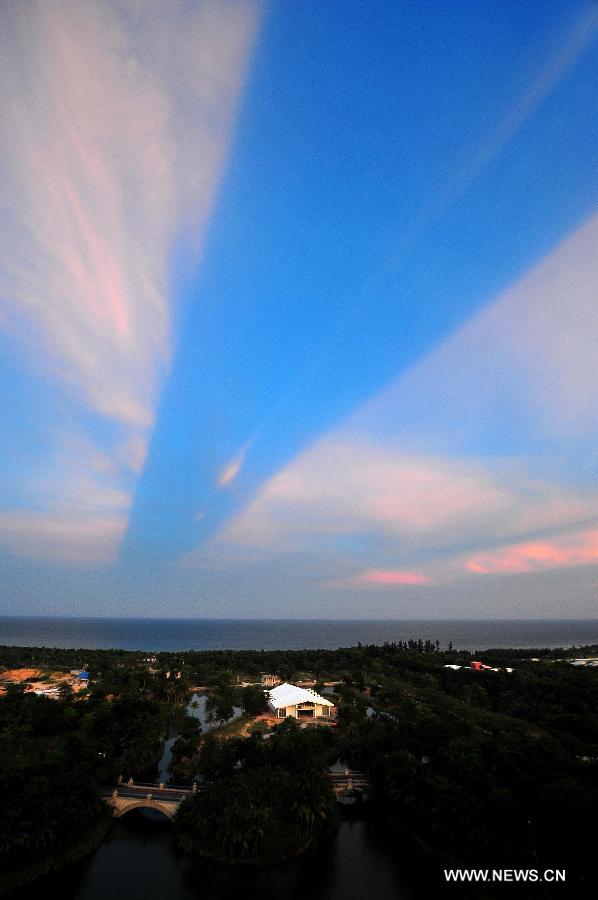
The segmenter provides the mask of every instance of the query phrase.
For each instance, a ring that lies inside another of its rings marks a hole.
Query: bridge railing
[[[194,793],[197,788],[196,782],[192,787],[175,785],[163,783],[146,783],[134,782],[132,778],[126,781],[120,779],[115,787],[124,789],[157,790],[164,792],[170,791],[180,793]]]
[[[165,799],[169,798],[173,802],[181,802],[182,798],[196,794],[203,787],[194,782],[192,787],[171,785],[162,783],[138,783],[130,779],[126,781],[119,779],[118,784],[111,788],[105,790],[104,795],[111,797],[131,797],[143,795],[156,799],[160,797]],[[343,771],[327,772],[336,794],[355,789],[360,790],[365,793],[369,793],[370,785],[369,778],[365,773],[355,770],[346,769]]]

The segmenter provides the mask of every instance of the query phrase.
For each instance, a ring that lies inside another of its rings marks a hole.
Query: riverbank
[[[307,864],[311,855],[323,849],[334,838],[338,831],[341,823],[339,818],[329,828],[319,835],[317,839],[311,839],[293,848],[293,850],[286,853],[274,852],[265,855],[262,853],[259,858],[242,858],[234,859],[215,852],[211,852],[205,847],[200,847],[196,854],[191,853],[185,854],[191,858],[196,856],[211,863],[224,867],[241,870],[262,870],[285,865],[305,856]]]
[[[364,821],[342,821],[338,831],[326,842],[303,856],[280,865],[261,869],[225,866],[206,859],[182,856],[175,848],[172,825],[148,821],[142,814],[131,813],[115,822],[104,842],[94,855],[76,865],[43,879],[5,900],[38,900],[56,895],[62,900],[217,900],[229,897],[242,897],[246,900],[300,900],[307,895],[312,900],[361,900],[365,897],[374,897],[378,900],[419,900],[418,894],[413,893],[404,871],[404,864],[393,850],[383,845],[371,823]]]
[[[54,855],[50,858],[32,860],[27,866],[8,872],[0,872],[0,895],[6,895],[51,874],[64,870],[94,853],[102,844],[110,831],[115,819],[111,810],[101,811],[99,821],[78,842],[71,842],[65,850]]]

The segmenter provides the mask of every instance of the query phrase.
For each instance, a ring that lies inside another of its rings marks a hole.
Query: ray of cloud
[[[402,560],[410,563],[440,552],[456,551],[468,541],[484,546],[500,543],[515,535],[562,530],[563,526],[575,527],[594,518],[598,494],[559,486],[531,477],[522,464],[517,471],[513,465],[496,465],[492,468],[478,461],[404,455],[396,448],[345,436],[321,442],[268,482],[248,508],[221,531],[219,542],[234,554],[236,548],[274,555],[308,549],[324,538],[333,547],[335,540],[340,549],[350,535],[375,537],[380,547],[393,554],[399,547]]]
[[[428,205],[420,212],[411,229],[402,240],[400,249],[405,252],[429,225],[461,197],[476,180],[497,158],[521,129],[558,87],[598,37],[598,7],[593,3],[585,7],[562,36],[553,53],[540,63],[536,71],[517,98],[504,114],[500,116],[482,143],[470,154],[462,167],[454,172]]]
[[[575,477],[576,462],[570,457],[581,443],[587,451],[587,443],[598,431],[595,401],[598,379],[595,349],[598,339],[598,309],[594,300],[598,291],[598,270],[595,249],[598,244],[598,214],[587,221],[494,302],[464,324],[430,354],[368,402],[349,420],[352,434],[374,432],[388,441],[435,452],[447,447],[454,455],[475,456],[489,435],[488,446],[522,447],[526,452],[536,452],[535,466],[547,467],[560,461],[568,464],[568,476]]]
[[[573,69],[595,37],[594,16],[577,17],[575,10],[559,19],[560,33],[547,39],[543,23],[535,23],[532,33],[535,50],[518,58],[526,73],[512,71],[513,57],[509,54],[505,70],[483,98],[474,88],[475,104],[453,134],[439,170],[433,163],[412,203],[400,203],[394,210],[371,204],[370,216],[380,215],[380,230],[370,249],[368,267],[360,272],[348,258],[340,261],[328,284],[305,286],[301,277],[299,291],[322,296],[321,309],[337,309],[339,313],[306,324],[302,319],[303,301],[285,303],[285,313],[273,315],[271,291],[279,274],[293,270],[298,261],[278,242],[263,245],[255,273],[239,245],[239,270],[228,283],[215,249],[213,275],[205,287],[224,299],[221,310],[230,304],[230,314],[199,319],[197,326],[218,332],[214,359],[198,362],[194,329],[177,361],[184,361],[172,382],[172,404],[168,403],[153,445],[153,457],[137,495],[123,556],[142,555],[144,546],[160,547],[164,558],[171,560],[214,533],[235,508],[240,508],[272,472],[315,438],[325,421],[334,422],[388,378],[390,366],[409,365],[434,334],[441,335],[481,298],[467,292],[468,273],[480,268],[474,255],[473,264],[424,288],[426,278],[416,273],[419,265],[434,270],[435,240],[408,259],[394,296],[386,296],[389,266],[375,262],[396,262],[395,230],[385,222],[399,211],[402,235],[409,236],[416,223],[418,197],[443,195],[441,180],[446,177],[448,195],[461,177],[460,160],[467,156],[467,178],[476,178]],[[226,253],[231,244],[230,224],[251,196],[249,154],[244,153],[227,215],[223,212],[219,247]],[[507,252],[504,259],[490,249],[485,290],[518,271],[519,260]],[[269,199],[273,186],[264,180],[255,209],[269,209],[277,223],[278,192],[293,199],[293,179],[286,185],[283,177]],[[482,199],[487,236],[480,234],[479,260],[488,253],[484,243],[500,245],[493,234],[493,219],[500,233],[500,208],[488,207],[486,195]],[[171,432],[184,417],[213,422],[209,429],[188,427],[187,452],[172,448]],[[391,193],[403,185],[409,195],[411,176],[416,184],[428,165],[421,161],[407,177],[387,171]],[[235,454],[242,438],[255,429],[257,450],[239,469]],[[206,403],[197,397],[209,381],[225,402],[226,412],[215,411],[210,392]],[[516,147],[506,159],[508,183],[518,184]],[[287,243],[302,248],[300,268],[319,271],[321,259],[306,267],[304,253],[311,250],[299,240]],[[450,241],[458,244],[461,227],[466,237],[471,221],[468,216],[452,229]],[[289,296],[297,291],[284,273],[275,290]],[[312,340],[287,342],[292,331],[314,335]],[[166,524],[161,496],[166,490],[170,497]],[[246,301],[241,316],[237,301],[240,284]],[[292,352],[271,352],[280,339]],[[371,170],[385,171],[384,152]],[[470,79],[472,71],[458,67],[452,73]],[[439,102],[444,103],[452,90],[443,85]],[[259,267],[275,274],[261,283]],[[271,323],[287,320],[285,335]],[[351,362],[358,335],[363,349]],[[484,127],[483,152],[474,149]],[[386,259],[387,236],[392,244],[392,259]],[[273,265],[262,266],[274,248]],[[197,528],[196,508],[205,513]],[[527,232],[544,233],[542,223]],[[332,234],[331,246],[344,245]],[[447,257],[443,241],[438,257]],[[403,137],[407,158],[410,141]],[[366,161],[372,147],[362,149]],[[240,242],[252,245],[241,233]],[[481,212],[473,208],[474,222]],[[253,233],[259,242],[259,226]],[[177,466],[169,465],[176,454]],[[289,225],[280,220],[282,231]]]
[[[0,158],[0,170],[5,186],[0,229],[0,295],[3,307],[0,325],[13,348],[19,367],[80,411],[79,420],[96,418],[92,427],[81,427],[78,440],[95,444],[94,454],[87,454],[89,479],[111,469],[116,483],[123,471],[131,473],[125,488],[130,496],[134,474],[141,471],[160,387],[171,357],[176,316],[169,295],[169,259],[175,242],[183,232],[193,238],[198,257],[211,212],[258,21],[260,4],[233,0],[229,3],[151,0],[147,3],[70,0],[59,4],[7,4],[0,39],[3,62],[0,92],[4,137]],[[22,513],[30,524],[37,505],[41,523],[26,525],[33,546],[55,508],[38,504],[32,485]],[[16,512],[11,511],[0,533],[17,533]],[[66,415],[64,441],[73,440]],[[52,422],[52,443],[61,423]],[[106,440],[107,431],[120,437]]]
[[[596,412],[598,324],[597,216],[582,226],[502,296],[458,330],[426,358],[268,481],[245,511],[230,522],[213,541],[186,560],[198,566],[233,565],[238,560],[273,561],[303,555],[306,570],[316,562],[319,574],[326,559],[331,573],[321,584],[340,584],[360,590],[387,585],[406,586],[411,575],[437,583],[458,582],[478,574],[527,572],[597,563],[595,536],[598,491],[585,454],[598,429]]]

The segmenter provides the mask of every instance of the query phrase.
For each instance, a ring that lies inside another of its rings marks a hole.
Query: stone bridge
[[[329,776],[334,790],[338,800],[342,802],[350,795],[354,792],[359,792],[365,800],[369,797],[371,789],[369,780],[365,773],[355,770],[346,769],[340,772],[329,772]]]
[[[156,809],[172,820],[181,804],[187,797],[192,796],[203,789],[195,783],[192,788],[178,787],[162,784],[146,784],[136,783],[130,778],[127,782],[120,781],[113,789],[106,789],[101,796],[105,802],[113,808],[115,817],[119,817],[136,808]],[[346,769],[340,772],[328,772],[338,801],[342,802],[355,791],[367,797],[370,791],[370,786],[366,775],[358,771]]]
[[[142,784],[134,783],[131,778],[128,782],[119,782],[114,789],[105,791],[102,796],[105,802],[113,808],[115,817],[119,817],[136,808],[156,809],[172,820],[182,802],[186,797],[194,795],[197,791],[197,785],[191,788],[169,786],[162,784]]]

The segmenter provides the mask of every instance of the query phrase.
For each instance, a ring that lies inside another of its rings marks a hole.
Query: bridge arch
[[[171,821],[174,821],[177,806],[170,804],[154,800],[140,799],[133,799],[125,802],[121,800],[118,804],[114,806],[114,816],[118,818],[135,809],[152,809],[160,812]]]

